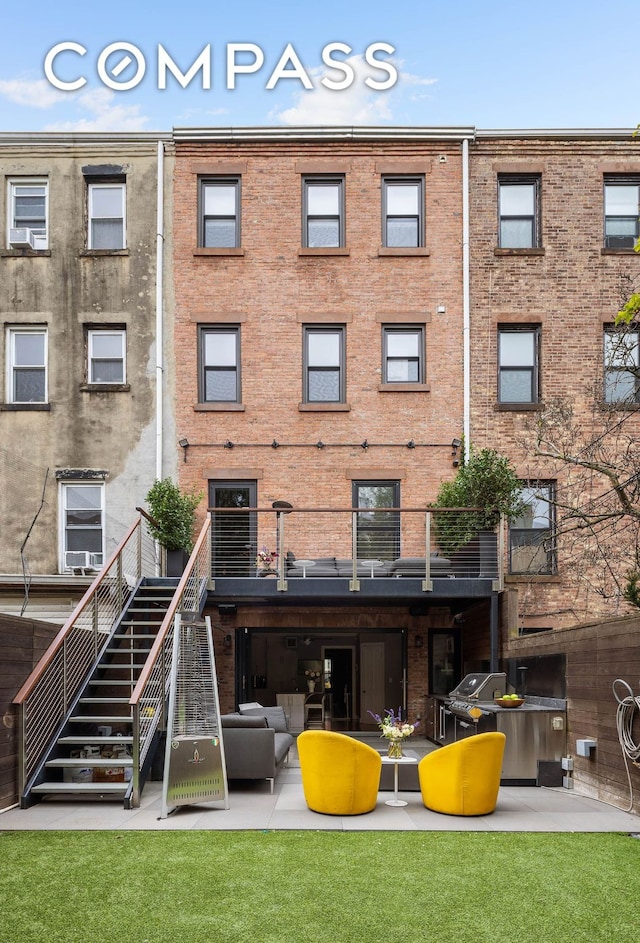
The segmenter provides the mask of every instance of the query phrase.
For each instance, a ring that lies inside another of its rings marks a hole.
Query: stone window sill
[[[197,412],[234,412],[245,411],[245,407],[243,403],[227,402],[209,402],[194,404],[193,409]]]
[[[92,384],[86,383],[80,385],[80,391],[86,393],[102,393],[107,392],[111,393],[126,392],[130,392],[131,389],[130,384]]]
[[[378,250],[378,257],[426,257],[430,256],[430,249],[426,247],[380,247]]]
[[[30,249],[2,249],[0,252],[0,257],[7,258],[14,258],[51,257],[51,249],[34,250]]]
[[[298,255],[301,257],[328,256],[350,256],[350,250],[346,247],[301,247],[298,251]]]
[[[343,403],[299,403],[298,410],[302,412],[348,412],[351,408],[349,404]]]
[[[51,411],[51,404],[47,403],[8,403],[6,404],[0,404],[0,410],[9,412],[10,411]]]
[[[225,247],[201,247],[194,249],[193,254],[196,257],[241,257],[245,255],[245,250],[240,247],[235,247],[231,248]]]
[[[426,392],[430,392],[430,384],[412,383],[383,383],[378,385],[378,392],[416,392],[421,393]]]
[[[79,252],[79,256],[83,258],[100,257],[126,257],[130,256],[130,251],[127,247],[120,249],[81,249]]]
[[[494,405],[495,410],[501,412],[538,411],[544,409],[544,404],[539,402],[535,403],[499,403],[499,402]]]
[[[494,256],[499,257],[541,257],[545,255],[545,248],[494,248]]]

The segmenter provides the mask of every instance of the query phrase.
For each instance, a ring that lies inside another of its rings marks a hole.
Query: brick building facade
[[[614,373],[633,384],[638,382],[619,359],[608,360],[607,332],[640,275],[640,257],[635,251],[640,160],[639,143],[626,132],[478,133],[471,147],[470,175],[471,369],[471,440],[476,447],[491,446],[512,459],[524,483],[563,502],[584,506],[611,489],[611,481],[596,474],[582,475],[579,469],[536,454],[532,426],[554,408],[564,411],[569,405],[579,434],[570,439],[565,428],[557,438],[568,454],[587,454],[585,446],[607,427],[614,432],[600,441],[600,450],[589,453],[595,461],[632,447],[639,431],[635,394],[623,405],[629,387],[615,389]],[[516,523],[523,531],[511,538],[506,582],[508,605],[504,606],[504,626],[511,636],[528,631],[566,627],[598,617],[607,619],[629,610],[615,580],[635,565],[626,542],[609,527],[593,542],[588,527],[544,544],[544,530],[554,524],[553,510],[539,502],[534,521]],[[559,508],[554,522],[566,531]],[[637,345],[625,359],[637,360]],[[609,573],[608,558],[615,564]],[[606,416],[598,410],[605,403]]]
[[[176,131],[174,250],[176,314],[177,435],[185,442],[180,482],[206,491],[208,508],[217,508],[235,487],[249,505],[269,509],[274,501],[287,501],[298,511],[325,508],[343,512],[323,519],[300,513],[290,520],[285,549],[300,558],[350,557],[349,509],[370,497],[369,488],[403,509],[422,508],[435,497],[440,481],[452,475],[452,442],[461,438],[463,422],[463,143],[469,136],[467,129],[416,132],[354,131],[259,131],[230,136],[218,131]],[[248,646],[243,669],[263,686],[231,687],[223,670],[222,689],[227,708],[237,699],[274,699],[280,691],[305,689],[302,662],[321,663],[322,651],[350,649],[347,690],[353,699],[361,644],[378,638],[384,649],[383,692],[376,692],[376,710],[402,701],[408,684],[410,713],[419,715],[426,686],[427,645],[418,648],[429,626],[448,630],[453,614],[446,600],[416,610],[407,598],[359,604],[348,592],[343,600],[318,596],[300,606],[280,598],[250,602],[231,597],[235,616],[223,617],[211,606],[214,625],[226,633],[242,627]],[[402,520],[402,554],[424,555],[424,538]],[[276,537],[260,516],[257,533],[248,542],[250,555]]]

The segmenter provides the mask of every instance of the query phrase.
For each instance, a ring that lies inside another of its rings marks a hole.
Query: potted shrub
[[[159,542],[166,552],[166,576],[181,575],[194,545],[195,512],[203,496],[202,492],[183,492],[172,479],[166,478],[161,480],[156,480],[146,496],[150,516],[149,529],[153,538]]]
[[[444,556],[450,557],[484,533],[489,531],[493,542],[496,527],[502,514],[509,520],[519,516],[524,512],[526,506],[521,497],[522,484],[510,460],[491,449],[486,448],[476,452],[472,450],[467,460],[463,460],[454,479],[441,484],[436,500],[431,506],[435,508],[472,508],[476,510],[459,514],[453,513],[434,515],[434,528],[440,549]]]

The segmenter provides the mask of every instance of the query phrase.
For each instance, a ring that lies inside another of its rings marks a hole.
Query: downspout
[[[155,327],[156,345],[156,448],[155,477],[160,481],[163,477],[163,406],[164,384],[164,358],[163,354],[164,340],[163,282],[164,246],[164,147],[163,142],[159,140],[157,146],[157,225],[156,248],[156,296],[155,303],[156,323]]]
[[[471,443],[470,430],[470,255],[469,190],[469,141],[466,137],[462,142],[462,204],[463,226],[462,256],[463,268],[463,297],[462,301],[463,311],[463,421],[464,459],[468,460]]]

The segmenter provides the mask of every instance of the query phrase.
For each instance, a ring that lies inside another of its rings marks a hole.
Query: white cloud
[[[90,116],[81,118],[53,123],[46,126],[44,131],[115,132],[138,131],[143,130],[148,121],[147,117],[140,115],[140,105],[114,104],[115,92],[105,88],[99,88],[94,90],[88,90],[73,94],[72,103],[80,111],[89,112]]]
[[[337,78],[327,67],[309,71],[314,86],[313,90],[298,90],[293,94],[294,105],[282,110],[274,109],[269,115],[270,120],[277,120],[289,125],[374,125],[394,120],[392,107],[401,95],[404,86],[415,87],[433,85],[438,79],[424,78],[400,71],[397,84],[387,91],[376,91],[365,85],[364,80],[371,72],[362,55],[356,55],[344,60],[355,72],[355,80],[348,89],[336,91],[326,88],[320,81],[325,76]]]
[[[44,79],[34,80],[16,80],[0,80],[0,95],[12,102],[24,106],[45,109],[64,101],[66,96],[63,92],[57,90]]]

